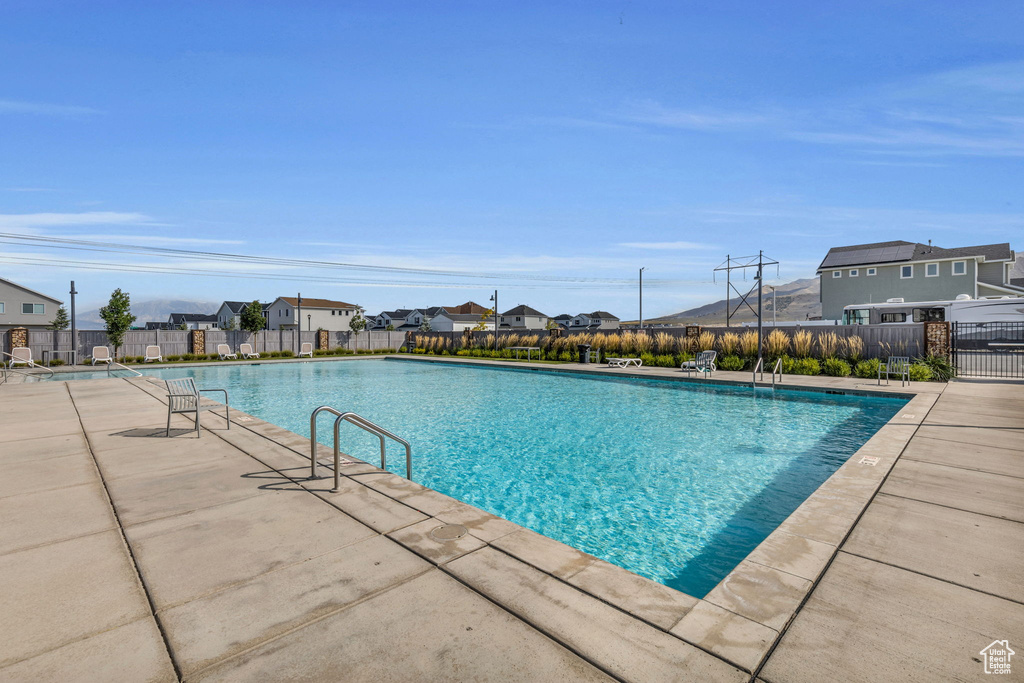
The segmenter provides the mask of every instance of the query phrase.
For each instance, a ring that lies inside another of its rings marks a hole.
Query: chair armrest
[[[225,403],[228,399],[228,393],[226,389],[199,389],[199,393],[208,392],[222,392],[225,397]]]

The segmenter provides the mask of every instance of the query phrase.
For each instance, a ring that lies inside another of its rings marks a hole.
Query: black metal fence
[[[1024,378],[1024,322],[998,322],[972,323],[954,322],[952,326],[952,357],[960,377]]]

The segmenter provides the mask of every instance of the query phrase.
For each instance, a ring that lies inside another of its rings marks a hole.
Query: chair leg
[[[200,413],[198,407],[198,399],[197,401],[197,407],[195,413],[195,427],[197,438],[201,438],[200,423]]]
[[[165,437],[169,437],[170,426],[172,413],[169,406],[167,421],[167,428],[166,432]]]

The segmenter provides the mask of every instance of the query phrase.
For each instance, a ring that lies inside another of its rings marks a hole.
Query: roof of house
[[[451,313],[460,314],[473,314],[480,315],[492,309],[483,306],[472,301],[470,301],[458,306],[452,307],[445,307],[445,310]]]
[[[1,277],[0,282],[4,283],[45,299],[59,304],[63,303],[61,300],[51,297],[42,293]]]
[[[592,318],[598,318],[606,320],[618,320],[620,319],[608,312],[599,310],[588,314],[587,315]]]
[[[1009,260],[1014,258],[1014,253],[1010,248],[1009,242],[947,249],[931,245],[901,241],[884,242],[831,248],[818,269],[862,265],[936,260],[934,259],[982,257],[987,261]]]
[[[489,317],[486,319],[482,320],[481,315],[472,313],[462,314],[445,312],[443,316],[455,322],[467,322],[480,323],[478,322],[492,323],[493,319]]]
[[[353,304],[339,301],[302,297],[302,307],[307,308],[338,309],[345,309],[343,308],[355,309],[360,308]],[[279,297],[279,299],[294,307],[298,307],[298,301],[296,297]]]
[[[392,319],[399,318],[406,318],[411,314],[415,312],[419,312],[418,309],[397,309],[392,311],[382,311],[380,315],[385,316]]]
[[[437,315],[441,313],[447,312],[445,307],[434,306],[436,307],[431,307],[421,310],[426,315],[432,317]]]
[[[553,319],[557,321],[562,320],[569,320],[575,317],[569,314],[561,314],[556,316]]]
[[[197,323],[204,322],[216,322],[218,319],[215,314],[178,313],[171,313],[169,322],[176,324],[180,324],[183,322],[193,322]]]
[[[224,301],[221,306],[228,306],[232,313],[238,314],[247,306],[252,302],[245,301]],[[264,309],[266,306],[264,304]]]
[[[544,314],[526,305],[519,305],[501,314],[506,316],[513,315],[521,315],[546,317]]]

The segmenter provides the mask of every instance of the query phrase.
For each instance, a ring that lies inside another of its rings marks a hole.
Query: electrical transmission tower
[[[726,327],[730,326],[731,317],[745,304],[756,317],[757,321],[758,347],[758,358],[762,358],[762,347],[763,268],[767,265],[776,265],[777,277],[779,270],[779,262],[764,256],[763,251],[759,251],[758,255],[754,256],[736,257],[727,256],[726,260],[718,267],[714,269],[715,273],[722,271],[726,272],[727,286],[727,310]],[[737,270],[741,271],[746,279],[746,270],[755,267],[754,284],[746,293],[742,293],[733,283],[731,276],[732,271]],[[755,310],[748,299],[757,290],[757,309]],[[735,310],[731,304],[731,295],[734,290],[739,298]]]

